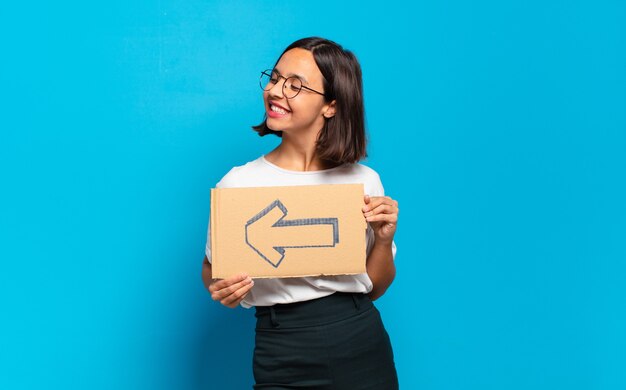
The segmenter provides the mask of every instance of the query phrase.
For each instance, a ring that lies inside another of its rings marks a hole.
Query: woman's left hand
[[[363,215],[370,224],[375,233],[376,241],[380,243],[391,243],[395,234],[399,211],[398,202],[387,196],[378,197],[378,196],[371,197],[368,195],[364,195],[365,205],[363,208]]]

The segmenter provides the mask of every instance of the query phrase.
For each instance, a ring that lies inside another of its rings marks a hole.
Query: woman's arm
[[[207,288],[208,291],[210,286],[213,281],[212,276],[212,268],[211,264],[208,260],[208,259],[205,254],[202,266],[202,277],[206,290]]]
[[[366,267],[367,273],[373,284],[373,288],[369,295],[371,300],[375,300],[384,294],[395,278],[396,270],[393,258],[392,247],[391,243],[380,243],[375,242],[373,247],[367,259]]]
[[[373,301],[383,295],[394,279],[396,272],[392,251],[393,239],[395,234],[399,210],[398,206],[398,202],[387,196],[379,197],[370,197],[365,194],[365,205],[363,209],[364,216],[374,231],[375,241],[366,261],[366,266],[367,272],[373,284],[373,288],[369,295]]]

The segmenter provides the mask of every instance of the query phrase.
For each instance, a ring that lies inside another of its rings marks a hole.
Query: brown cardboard
[[[363,184],[330,184],[322,185],[228,188],[215,188],[211,190],[211,229],[212,269],[214,278],[226,278],[242,272],[257,278],[350,274],[364,273],[366,256],[365,237],[366,222],[363,216],[364,194]]]

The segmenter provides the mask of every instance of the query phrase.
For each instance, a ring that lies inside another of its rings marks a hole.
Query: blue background
[[[316,34],[336,41],[355,52],[362,64],[370,145],[366,164],[380,172],[387,194],[400,201],[396,281],[378,304],[391,337],[402,389],[626,389],[626,6],[620,1],[502,1],[343,2],[257,1],[235,2],[162,0],[151,2],[15,2],[0,6],[0,60],[1,285],[0,389],[244,389],[252,385],[253,310],[229,310],[212,302],[200,279],[209,211],[209,190],[233,165],[240,165],[272,150],[279,138],[260,138],[249,127],[262,119],[263,109],[258,77],[294,39]]]

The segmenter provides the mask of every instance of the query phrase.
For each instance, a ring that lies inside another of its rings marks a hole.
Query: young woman
[[[280,145],[270,152],[242,166],[234,167],[217,183],[216,187],[240,187],[364,183],[366,196],[362,205],[363,215],[368,223],[366,273],[357,275],[264,279],[253,280],[245,274],[222,280],[212,280],[211,268],[210,225],[202,274],[204,282],[213,299],[228,307],[255,307],[257,320],[253,367],[256,389],[397,389],[398,383],[391,345],[378,311],[371,302],[383,294],[394,279],[395,235],[398,213],[398,203],[385,195],[378,173],[357,162],[366,155],[361,69],[355,56],[334,42],[321,38],[313,37],[298,40],[285,49],[272,69],[262,72],[261,81],[266,114],[264,122],[252,128],[261,135],[274,134],[282,138]]]

